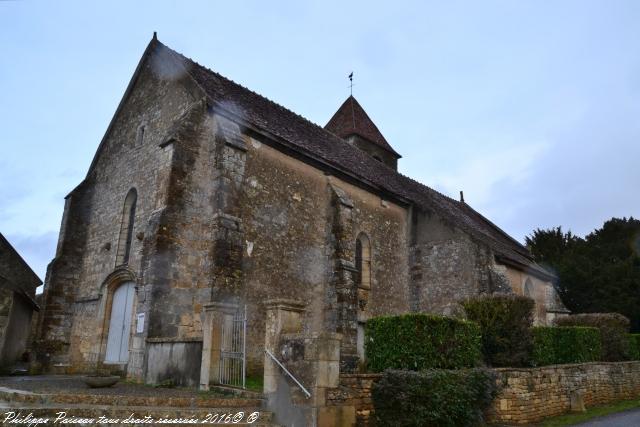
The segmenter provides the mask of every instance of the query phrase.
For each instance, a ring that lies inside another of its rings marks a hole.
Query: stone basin
[[[121,378],[117,376],[85,376],[83,379],[88,386],[92,388],[99,388],[110,387],[117,383]]]

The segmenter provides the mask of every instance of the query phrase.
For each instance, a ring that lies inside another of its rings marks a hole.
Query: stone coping
[[[210,302],[203,305],[204,310],[208,312],[213,311],[228,313],[230,314],[235,312],[239,307],[239,305],[234,303],[214,302]]]
[[[589,366],[600,365],[611,365],[615,366],[624,365],[631,365],[636,364],[640,365],[640,361],[621,361],[619,362],[588,362],[568,364],[564,364],[548,365],[536,367],[530,367],[526,368],[522,367],[509,367],[491,368],[487,368],[499,372],[514,372],[512,371],[525,372],[538,371],[548,369],[558,369],[577,368]]]
[[[382,377],[384,375],[381,373],[341,373],[339,378],[355,378],[374,379],[378,379]]]
[[[153,338],[147,338],[146,341],[148,343],[185,343],[202,342],[203,338],[184,338],[162,337],[155,337]]]
[[[293,299],[279,298],[272,298],[274,299],[269,299],[264,302],[265,306],[267,310],[280,309],[288,311],[300,312],[305,311],[306,303],[298,300]]]
[[[282,339],[322,339],[341,340],[343,336],[341,333],[331,332],[316,332],[312,333],[298,332],[292,332],[290,333],[284,333],[280,335],[281,340]]]

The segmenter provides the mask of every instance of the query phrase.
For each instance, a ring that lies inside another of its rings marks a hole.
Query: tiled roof
[[[358,135],[378,145],[394,154],[397,157],[401,157],[389,144],[379,130],[359,103],[353,96],[349,96],[340,107],[326,125],[325,129],[342,138],[346,138],[352,135]]]
[[[198,85],[204,90],[212,103],[223,108],[261,130],[287,142],[290,147],[302,154],[321,161],[342,172],[355,177],[365,184],[395,195],[401,199],[408,200],[427,212],[434,212],[445,220],[464,231],[477,241],[483,242],[495,252],[496,256],[508,259],[525,270],[551,277],[551,273],[534,263],[528,250],[465,203],[455,200],[395,171],[332,133],[274,102],[236,83],[176,52],[154,39],[160,54],[167,54],[179,61]]]

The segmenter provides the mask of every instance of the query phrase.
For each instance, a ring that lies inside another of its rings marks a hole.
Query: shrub
[[[640,360],[640,334],[629,334],[630,359],[631,360]]]
[[[372,386],[372,396],[375,412],[375,421],[377,426],[398,426],[453,427],[478,425],[482,422],[483,412],[491,403],[497,392],[495,372],[485,369],[464,369],[455,371],[447,370],[428,370],[420,372],[387,370],[379,381]]]
[[[586,314],[578,314],[559,318],[554,322],[559,326],[581,326],[594,327],[599,329],[601,334],[602,352],[600,360],[613,362],[627,360],[629,359],[629,343],[628,334],[630,321],[625,317],[616,313],[588,313]]]
[[[482,335],[482,350],[486,363],[492,366],[530,366],[530,359],[533,346],[531,327],[533,320],[534,301],[530,298],[521,296],[504,294],[494,294],[476,297],[466,300],[462,304],[468,318],[480,326]]]
[[[532,358],[535,365],[540,366],[555,364],[578,363],[596,361],[600,359],[601,353],[601,341],[600,332],[597,328],[587,327],[534,327],[532,330],[534,342]]]
[[[368,369],[374,372],[380,372],[386,369],[397,369],[420,370],[430,368],[452,368],[471,367],[477,365],[480,359],[480,332],[478,326],[468,321],[439,316],[423,314],[408,314],[399,316],[379,317],[371,319],[366,323],[365,342],[365,350]]]

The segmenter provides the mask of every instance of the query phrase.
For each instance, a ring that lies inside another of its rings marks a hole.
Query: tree
[[[562,300],[569,309],[576,313],[601,312],[618,312],[630,318],[632,331],[640,332],[640,221],[632,218],[614,218],[604,223],[603,227],[582,238],[574,235],[570,232],[564,233],[560,227],[549,229],[536,229],[526,239],[526,243],[537,262],[555,272],[559,279],[557,285]]]

